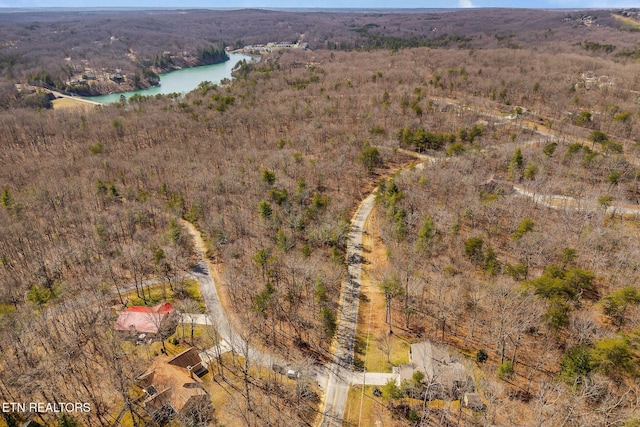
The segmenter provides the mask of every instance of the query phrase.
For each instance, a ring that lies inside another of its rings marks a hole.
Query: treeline
[[[354,40],[352,48],[367,50],[374,49],[386,49],[395,50],[407,48],[423,47],[440,48],[464,47],[469,46],[473,38],[465,35],[447,34],[441,35],[434,38],[420,37],[410,37],[406,38],[382,35],[378,33],[371,33],[368,31],[359,31],[360,36]],[[344,42],[339,45],[341,49],[349,49],[349,42]]]
[[[224,43],[221,43],[221,45],[217,47],[211,46],[207,48],[203,48],[199,50],[199,54],[200,60],[204,65],[208,65],[215,64],[227,61],[229,57],[224,48]]]

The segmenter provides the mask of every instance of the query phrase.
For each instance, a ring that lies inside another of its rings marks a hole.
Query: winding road
[[[214,280],[211,274],[211,266],[206,256],[205,247],[201,235],[194,225],[181,219],[181,224],[186,228],[193,239],[194,245],[201,261],[196,266],[190,275],[200,283],[200,291],[206,306],[208,324],[214,326],[221,339],[227,344],[230,349],[248,359],[254,364],[270,367],[274,364],[285,366],[289,365],[286,361],[252,347],[247,339],[234,328],[222,305]],[[215,355],[216,347],[205,353]]]
[[[342,286],[340,298],[340,311],[337,330],[333,344],[333,362],[317,369],[317,382],[324,390],[324,397],[321,423],[321,427],[342,426],[350,386],[354,384],[383,385],[396,378],[396,374],[368,372],[356,372],[353,368],[363,260],[363,232],[365,224],[374,207],[376,188],[361,202],[352,218],[347,248],[348,276]],[[248,354],[253,362],[265,366],[270,366],[275,363],[285,366],[292,364],[251,347],[243,337],[233,329],[221,303],[210,270],[210,266],[204,254],[204,244],[199,233],[192,224],[182,221],[192,236],[201,260],[192,276],[200,282],[209,318],[229,347],[240,354]],[[599,207],[592,204],[588,206],[581,200],[563,196],[537,194],[517,185],[512,186],[517,195],[531,198],[536,204],[553,209],[566,209],[593,210]],[[417,158],[420,162],[414,167],[421,170],[428,164],[444,159],[408,151],[400,150]],[[640,215],[640,209],[616,207],[607,207],[608,212]],[[552,135],[540,132],[546,138]]]
[[[343,282],[339,301],[340,307],[336,334],[332,345],[333,361],[317,369],[316,378],[324,393],[321,423],[323,427],[342,426],[343,422],[349,388],[353,384],[382,385],[396,378],[396,374],[365,372],[356,372],[353,368],[361,282],[363,255],[363,232],[365,224],[374,207],[376,189],[362,201],[353,215],[347,245],[347,256],[348,270],[347,279]],[[206,256],[204,243],[198,230],[189,222],[181,221],[193,240],[200,261],[188,275],[200,283],[200,290],[206,306],[206,315],[200,317],[198,322],[213,325],[224,342],[225,349],[229,349],[247,358],[254,364],[270,367],[274,364],[282,366],[292,366],[293,364],[278,357],[251,346],[247,337],[233,327],[219,296],[214,279],[211,273],[212,267]],[[515,184],[513,188],[518,195],[531,198],[536,204],[553,209],[568,209],[589,210],[604,209],[593,202],[587,203],[582,200],[563,196],[538,194]],[[428,164],[442,159],[404,150],[400,150],[417,158],[419,163],[415,167],[421,170]],[[640,208],[632,208],[608,206],[606,212],[640,215]],[[544,142],[557,137],[553,134],[536,130],[536,134],[542,137],[523,144],[525,145]],[[62,97],[92,104],[101,104],[79,97],[71,97],[58,92],[52,92],[57,97]],[[93,303],[93,296],[84,297],[80,300],[75,300],[75,306]],[[481,113],[485,116],[504,123],[505,118],[493,113]],[[61,314],[66,307],[49,310],[46,316],[55,316]],[[136,285],[128,285],[120,288],[121,293],[134,289]],[[441,99],[438,101],[460,107],[459,102]],[[162,279],[154,279],[142,282],[146,285],[160,283]],[[217,354],[213,349],[205,353],[213,357]]]
[[[319,384],[324,384],[325,395],[321,427],[342,426],[350,384],[383,385],[396,378],[395,374],[353,372],[354,351],[361,281],[362,255],[362,236],[365,223],[374,206],[376,188],[369,196],[362,201],[352,218],[347,248],[348,276],[342,287],[340,299],[341,308],[336,337],[333,344],[334,354],[333,362],[326,367],[326,372],[318,375]],[[596,209],[598,206],[584,206],[581,200],[561,196],[536,194],[514,184],[516,194],[532,198],[535,203],[554,209],[570,208],[581,209]],[[424,169],[425,165],[447,158],[438,158],[401,149],[399,150],[417,158],[421,162],[414,166],[418,169]],[[530,145],[557,139],[556,135],[535,129],[535,133],[541,137],[518,145]],[[611,206],[607,208],[608,212],[640,215],[640,209],[623,208]],[[505,119],[492,113],[484,114],[501,122]]]
[[[352,384],[383,385],[396,378],[396,374],[366,372],[355,372],[353,367],[362,271],[363,232],[366,221],[374,208],[376,188],[361,202],[352,218],[347,247],[348,276],[342,285],[340,299],[340,310],[333,345],[333,362],[317,368],[315,373],[318,383],[324,390],[324,394],[321,427],[342,426],[349,389]],[[212,267],[205,254],[204,243],[198,230],[190,222],[182,221],[182,225],[186,228],[193,239],[200,261],[189,275],[198,280],[207,311],[204,322],[214,326],[225,343],[226,348],[248,357],[253,363],[269,367],[275,364],[291,367],[291,363],[252,347],[246,338],[234,328],[220,300],[211,271]],[[512,186],[518,195],[532,198],[535,203],[551,208],[558,209],[566,208],[593,209],[598,208],[581,204],[581,200],[558,196],[550,196],[533,193],[519,186]],[[400,150],[417,158],[419,162],[414,168],[422,169],[428,164],[442,159],[400,149]],[[619,213],[640,214],[640,209],[609,207],[609,211]],[[535,132],[544,138],[556,138],[553,134],[541,131]],[[484,114],[501,122],[505,119],[490,113]],[[206,354],[215,354],[214,349],[210,349]],[[539,143],[540,138],[529,143]]]
[[[103,106],[104,104],[84,98],[83,98],[79,96],[72,96],[53,90],[49,89],[45,89],[55,96],[55,98],[63,98],[70,99],[74,101],[97,106]]]
[[[638,216],[640,213],[640,208],[633,208],[621,206],[609,206],[605,207],[593,201],[588,201],[567,196],[542,194],[530,191],[519,185],[513,185],[512,187],[518,195],[521,195],[532,199],[534,203],[547,208],[559,210],[563,210],[568,209],[580,211],[592,211],[603,208],[606,213]]]

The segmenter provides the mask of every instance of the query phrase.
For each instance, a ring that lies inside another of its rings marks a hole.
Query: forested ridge
[[[154,303],[167,295],[186,312],[198,309],[191,282],[185,276],[200,260],[182,220],[193,224],[202,235],[232,322],[250,344],[305,367],[330,361],[342,282],[348,279],[345,255],[351,218],[360,201],[377,187],[374,233],[385,255],[375,261],[365,248],[365,268],[388,303],[388,326],[409,343],[427,338],[446,345],[473,368],[488,411],[475,413],[441,405],[425,406],[411,397],[425,384],[405,384],[398,394],[383,392],[380,418],[396,425],[448,425],[457,421],[470,425],[633,425],[638,422],[637,391],[638,329],[637,216],[611,210],[638,205],[638,75],[637,62],[565,43],[566,51],[551,53],[521,47],[423,47],[348,52],[330,50],[278,52],[242,67],[233,84],[220,86],[205,82],[184,97],[138,97],[120,104],[87,109],[33,109],[16,104],[0,111],[0,349],[0,398],[4,401],[90,402],[93,411],[72,416],[83,425],[152,424],[133,395],[134,381],[161,349],[137,349],[113,329],[113,321],[124,305]],[[214,412],[213,425],[307,425],[318,419],[322,391],[308,381],[275,380],[257,366],[250,369],[235,357],[216,360],[215,381],[229,387]],[[415,169],[406,150],[430,154],[435,160]],[[169,351],[194,341],[184,329]],[[545,206],[526,192],[557,197]],[[38,422],[58,423],[57,414],[43,414]],[[156,277],[164,284],[159,289],[146,281]],[[360,347],[355,358],[359,367],[365,354]]]
[[[624,12],[631,17],[622,17],[620,10],[557,11],[504,9],[454,10],[446,12],[380,13],[293,12],[269,10],[169,10],[155,9],[120,11],[107,9],[75,11],[12,11],[0,14],[0,74],[6,82],[44,84],[84,95],[118,92],[146,87],[157,84],[157,73],[225,60],[223,48],[237,49],[247,45],[275,42],[304,42],[312,49],[362,50],[418,47],[451,48],[485,48],[508,47],[513,49],[532,48],[544,52],[573,52],[622,60],[637,58],[638,49],[632,12]],[[5,86],[0,89],[0,105],[5,105],[12,88]],[[101,84],[95,84],[94,74]],[[216,55],[207,55],[213,49]]]

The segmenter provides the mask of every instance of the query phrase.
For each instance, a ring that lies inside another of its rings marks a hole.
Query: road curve
[[[250,363],[270,367],[274,364],[278,364],[285,367],[289,364],[277,357],[263,352],[251,346],[247,338],[234,328],[224,309],[219,297],[213,278],[210,271],[211,267],[206,255],[205,248],[201,235],[194,225],[181,219],[181,224],[186,228],[193,239],[195,248],[201,260],[191,274],[200,284],[200,291],[206,307],[206,311],[211,325],[213,325],[222,339],[228,343],[233,351],[249,359]]]
[[[357,373],[352,370],[354,351],[361,280],[362,248],[362,237],[364,225],[374,206],[376,188],[370,195],[361,202],[352,219],[347,248],[348,278],[342,285],[340,301],[341,310],[338,320],[338,328],[334,344],[334,361],[326,366],[326,371],[318,373],[318,382],[325,385],[323,416],[321,422],[321,427],[342,426],[348,393],[350,384],[359,384],[382,385],[396,377],[392,374],[370,373]],[[518,194],[533,198],[535,202],[551,208],[559,208],[550,202],[560,196],[540,196],[520,188],[514,188]],[[420,161],[415,167],[422,170],[428,164],[443,159],[401,149],[403,153],[410,154]],[[551,133],[535,129],[535,133],[543,137],[524,143],[527,145],[556,140],[557,136]],[[610,207],[606,211],[640,214],[640,210]],[[480,113],[502,123],[507,121],[504,117],[488,112]],[[454,105],[458,104],[447,99],[445,102]],[[520,122],[522,128],[530,127]]]
[[[512,187],[518,195],[524,196],[530,198],[534,203],[547,208],[558,210],[594,211],[600,209],[613,215],[617,214],[626,215],[640,215],[640,208],[633,208],[613,205],[604,207],[593,200],[587,200],[575,198],[567,196],[542,194],[527,190],[523,186],[513,185]]]
[[[65,98],[84,103],[97,106],[102,106],[106,104],[101,103],[77,96],[73,96],[67,95],[57,91],[51,90],[48,91],[55,96],[57,98]]]

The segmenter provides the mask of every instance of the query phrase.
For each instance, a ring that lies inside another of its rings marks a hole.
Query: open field
[[[55,109],[86,109],[95,108],[95,105],[88,104],[88,103],[72,99],[73,98],[58,98],[52,101],[53,107]]]

